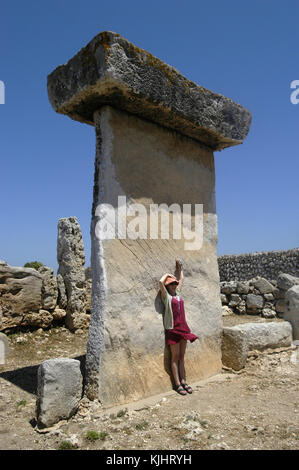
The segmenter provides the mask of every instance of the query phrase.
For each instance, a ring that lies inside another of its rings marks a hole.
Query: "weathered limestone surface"
[[[73,330],[86,326],[87,321],[86,312],[85,272],[84,266],[85,262],[85,257],[83,240],[80,226],[76,217],[65,218],[59,219],[58,226],[57,255],[59,265],[58,274],[63,278],[67,300],[66,313],[66,323],[67,327]],[[60,292],[63,292],[63,288],[60,288]],[[59,276],[59,281],[61,284],[61,279]]]
[[[2,263],[0,266],[0,303],[2,310],[2,324],[1,329],[16,327],[30,324],[30,316],[32,312],[38,312],[42,307],[42,277],[40,273],[33,268],[15,267]]]
[[[38,368],[38,379],[36,409],[37,423],[40,428],[50,427],[62,419],[67,419],[74,414],[78,407],[82,392],[82,377],[80,369],[80,361],[74,359],[64,358],[57,358],[44,361]]]
[[[247,357],[249,351],[254,350],[274,349],[278,348],[291,346],[292,342],[292,326],[286,321],[280,322],[250,323],[241,324],[231,327],[226,327],[223,329],[222,344],[222,361],[225,366],[238,370],[244,367]]]
[[[97,143],[93,214],[91,231],[92,243],[92,271],[93,287],[92,312],[87,349],[87,393],[91,398],[98,396],[104,404],[109,404],[125,402],[169,389],[169,350],[164,348],[164,332],[161,313],[163,309],[160,298],[158,281],[164,272],[174,272],[176,255],[184,260],[184,285],[182,294],[185,300],[187,320],[192,331],[201,339],[188,346],[186,356],[186,368],[189,382],[211,375],[221,370],[221,342],[222,320],[216,247],[217,239],[217,217],[215,211],[215,178],[213,153],[199,147],[195,141],[124,112],[105,106],[95,116]],[[99,217],[95,214],[98,203],[109,203],[117,209],[118,195],[127,195],[127,206],[137,202],[144,204],[147,210],[146,219],[150,228],[149,213],[150,204],[177,203],[181,207],[187,200],[189,204],[202,203],[204,215],[203,230],[203,244],[200,249],[187,251],[184,246],[185,240],[163,239],[128,239],[98,240],[95,231]]]
[[[285,304],[284,319],[290,322],[292,326],[293,332],[293,340],[299,340],[299,285],[295,285],[286,291],[285,300]]]
[[[95,37],[71,59],[67,63],[56,68],[48,77],[48,91],[49,99],[55,111],[68,115],[73,119],[93,125],[93,113],[102,106],[107,104],[140,116],[198,140],[215,150],[242,143],[249,130],[251,119],[249,111],[224,96],[210,91],[184,77],[177,70],[113,32],[102,32]]]
[[[57,303],[58,301],[58,306],[62,309],[66,309],[67,305],[67,297],[65,284],[62,275],[58,273],[57,276],[57,280],[58,296]]]

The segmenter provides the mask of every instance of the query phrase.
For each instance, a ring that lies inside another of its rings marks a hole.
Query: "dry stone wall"
[[[218,257],[218,261],[220,281],[228,281],[233,280],[238,281],[249,280],[257,276],[260,276],[270,280],[273,279],[273,280],[277,279],[280,273],[286,273],[295,276],[299,276],[299,248],[294,249],[264,252],[247,253],[236,255],[225,255]]]
[[[285,273],[281,273],[276,280],[268,280],[260,276],[258,276],[247,281],[239,281],[233,280],[220,282],[220,294],[222,305],[223,315],[235,314],[260,315],[266,318],[272,318],[276,316],[283,319],[287,310],[286,296],[291,288],[299,285],[299,278]]]

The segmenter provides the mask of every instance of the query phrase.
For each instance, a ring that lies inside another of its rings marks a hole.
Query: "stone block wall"
[[[247,281],[239,281],[233,280],[220,282],[220,294],[222,305],[223,315],[235,314],[260,315],[266,318],[278,317],[283,318],[286,311],[286,293],[294,286],[299,286],[299,278],[285,273],[281,273],[276,280],[268,280],[262,277],[258,276]]]
[[[293,248],[295,249],[264,252],[247,253],[236,255],[224,255],[218,257],[218,261],[220,281],[228,281],[232,280],[237,281],[249,280],[257,276],[260,276],[270,280],[277,280],[280,273],[286,273],[295,276],[299,276],[299,248]]]

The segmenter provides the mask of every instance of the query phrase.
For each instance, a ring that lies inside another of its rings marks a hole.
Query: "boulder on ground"
[[[299,340],[299,285],[295,285],[287,290],[285,297],[285,306],[284,319],[290,322],[292,326],[293,332],[293,340]]]
[[[277,349],[275,348],[288,347],[292,345],[292,326],[286,321],[280,322],[248,323],[236,325],[232,327],[226,327],[223,329],[222,344],[222,361],[225,366],[238,370],[244,367],[247,357],[248,352],[252,350]]]
[[[13,328],[25,323],[26,323],[26,315],[33,312],[38,312],[42,307],[42,286],[43,280],[41,274],[36,270],[32,268],[18,267],[14,267],[2,262],[0,265],[0,299],[2,311],[2,324],[1,329]]]
[[[39,367],[38,372],[38,381],[36,406],[37,424],[39,428],[51,427],[61,420],[70,418],[77,411],[82,394],[82,377],[80,369],[80,361],[74,359],[64,358],[57,358],[44,361]]]

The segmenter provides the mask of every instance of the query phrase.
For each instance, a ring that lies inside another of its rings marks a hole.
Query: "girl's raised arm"
[[[176,259],[176,263],[178,274],[178,279],[179,283],[177,287],[178,290],[181,291],[183,280],[184,279],[183,272],[182,262],[178,259]]]

